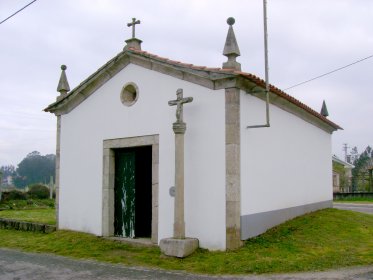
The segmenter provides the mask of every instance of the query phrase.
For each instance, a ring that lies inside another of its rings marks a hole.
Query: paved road
[[[346,210],[350,210],[364,213],[373,214],[373,204],[367,204],[349,203],[333,203],[333,207],[339,209]]]
[[[293,280],[297,279],[308,280],[319,280],[323,279],[332,280],[348,280],[352,279],[357,280],[373,280],[373,266],[338,270],[325,272],[312,273],[285,274],[235,277],[225,276],[216,277],[199,275],[195,275],[178,272],[140,268],[132,268],[119,265],[114,265],[90,261],[75,260],[58,256],[43,254],[24,253],[19,251],[4,249],[0,249],[0,280],[7,280],[85,280],[89,279],[96,280],[129,280],[150,279],[165,280],[163,279],[178,280],[186,280],[190,279],[203,280],[221,279],[254,280],[262,280],[266,279],[273,280]]]

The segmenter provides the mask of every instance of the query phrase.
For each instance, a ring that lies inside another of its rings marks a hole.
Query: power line
[[[0,24],[4,23],[6,21],[17,14],[18,13],[20,12],[32,4],[38,0],[34,0],[32,1],[25,6],[20,9],[5,19],[0,22]]]
[[[366,57],[349,64],[336,69],[326,73],[310,79],[294,85],[284,89],[284,90],[288,90],[293,88],[304,84],[320,78],[328,75],[346,68],[358,63],[362,62],[363,61],[373,57],[373,55],[369,55],[371,56]]]

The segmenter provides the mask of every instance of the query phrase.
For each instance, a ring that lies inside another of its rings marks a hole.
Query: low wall
[[[56,231],[56,226],[52,225],[43,224],[28,222],[21,221],[9,219],[0,218],[0,229],[12,229],[26,231],[30,231],[46,233],[50,233]]]
[[[373,192],[351,192],[349,193],[333,193],[333,199],[337,199],[352,198],[373,198]]]

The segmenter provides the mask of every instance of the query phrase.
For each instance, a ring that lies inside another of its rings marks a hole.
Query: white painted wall
[[[148,135],[159,134],[159,239],[172,236],[173,228],[174,199],[169,195],[169,188],[174,185],[174,136],[171,124],[176,120],[175,113],[176,107],[168,107],[168,101],[176,98],[176,90],[183,87],[184,97],[193,96],[194,102],[184,105],[184,119],[187,124],[185,139],[185,200],[186,236],[199,238],[201,247],[212,249],[225,249],[225,145],[224,90],[215,91],[130,64],[67,115],[62,115],[61,126],[60,205],[59,216],[60,228],[82,231],[101,235],[102,206],[103,140]],[[119,99],[122,86],[130,81],[136,83],[139,89],[139,98],[136,104],[131,107],[124,106]]]
[[[241,206],[241,215],[245,215],[281,209],[324,201],[332,200],[332,174],[331,151],[331,135],[315,126],[273,105],[270,106],[271,128],[246,129],[247,125],[265,124],[265,102],[241,91],[241,191],[242,195]]]

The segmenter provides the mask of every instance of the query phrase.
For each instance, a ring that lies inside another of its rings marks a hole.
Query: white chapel
[[[249,126],[261,123],[266,102],[265,82],[258,77],[242,71],[237,59],[240,53],[233,29],[234,20],[230,19],[222,59],[222,68],[211,68],[174,61],[142,50],[142,41],[133,36],[127,40],[124,49],[76,87],[70,90],[64,65],[58,86],[59,97],[44,110],[57,115],[57,166],[56,171],[58,228],[90,233],[100,236],[116,236],[130,239],[145,238],[155,244],[173,235],[175,202],[175,166],[180,163],[175,158],[175,138],[173,123],[182,117],[185,123],[183,167],[185,236],[198,239],[200,247],[212,250],[226,250],[240,247],[243,241],[293,217],[332,205],[332,180],[331,141],[332,133],[341,128],[327,118],[273,85],[269,87],[269,110],[272,119],[269,127],[255,128]],[[178,92],[189,98],[189,103],[181,107],[172,106]],[[133,28],[139,21],[132,20]]]

